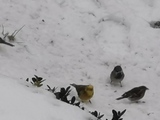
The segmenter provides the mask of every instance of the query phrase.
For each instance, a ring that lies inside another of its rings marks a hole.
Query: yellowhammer
[[[94,89],[92,85],[83,85],[69,84],[74,87],[75,87],[79,97],[83,102],[87,101],[91,101],[90,100],[92,97],[94,93]]]

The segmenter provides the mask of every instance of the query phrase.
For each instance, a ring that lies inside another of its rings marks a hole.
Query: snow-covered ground
[[[150,21],[159,21],[160,0],[0,0],[1,4],[0,11],[0,34],[3,29],[2,24],[4,27],[4,33],[9,32],[10,36],[16,30],[25,25],[23,29],[15,36],[16,40],[12,42],[16,47],[11,47],[0,43],[0,93],[1,97],[0,104],[0,119],[3,120],[73,120],[95,120],[97,119],[86,111],[83,111],[77,107],[67,104],[56,99],[54,95],[46,90],[48,85],[52,87],[58,87],[57,91],[62,87],[68,87],[71,83],[82,84],[93,84],[95,93],[91,100],[93,104],[87,103],[80,104],[90,111],[97,111],[105,115],[101,120],[112,119],[112,109],[122,111],[126,108],[127,112],[121,117],[125,120],[159,120],[160,102],[159,103],[160,95],[159,89],[160,83],[160,29],[155,29],[150,26]],[[117,102],[116,98],[121,96],[125,92],[133,88],[142,85],[146,85],[149,89],[142,100],[146,102],[132,103],[126,99]],[[121,65],[126,76],[122,82],[123,87],[116,85],[110,85],[109,76],[115,65]],[[40,76],[46,79],[43,86],[38,88],[27,82],[26,78],[31,78],[35,75]],[[78,96],[73,87],[70,96]],[[0,35],[3,39],[2,33]]]

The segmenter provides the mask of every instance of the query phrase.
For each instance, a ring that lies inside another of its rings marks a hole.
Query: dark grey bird
[[[5,41],[0,37],[0,44],[5,44],[13,47],[14,45],[9,43]]]
[[[147,90],[149,89],[145,86],[138,86],[140,87],[136,87],[126,92],[120,97],[115,100],[120,100],[126,98],[127,98],[131,101],[137,101],[143,98],[145,94],[146,90]]]
[[[110,75],[111,83],[120,83],[121,87],[122,87],[121,81],[123,80],[125,75],[121,67],[122,66],[117,65],[117,67],[116,65]]]

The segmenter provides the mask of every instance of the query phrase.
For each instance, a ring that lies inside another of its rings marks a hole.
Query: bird
[[[126,98],[127,98],[131,101],[137,101],[143,98],[145,94],[146,90],[150,90],[145,86],[138,86],[140,87],[135,87],[132,89],[126,92],[120,97],[115,100],[120,100]]]
[[[94,93],[94,89],[93,85],[77,85],[73,83],[74,84],[69,84],[74,87],[75,87],[75,88],[77,92],[78,96],[82,101],[83,102],[89,101],[91,103],[90,99],[93,97]]]
[[[9,43],[5,41],[0,37],[0,44],[5,44],[10,46],[13,47],[14,45]]]
[[[119,65],[117,65],[117,67],[116,65],[110,75],[111,83],[114,83],[112,82],[116,83],[120,83],[121,87],[122,87],[121,81],[123,80],[125,75],[123,71],[121,66]]]

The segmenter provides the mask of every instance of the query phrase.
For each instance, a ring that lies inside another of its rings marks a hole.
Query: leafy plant
[[[41,83],[45,81],[46,80],[41,77],[39,77],[35,75],[34,76],[32,79],[31,84],[35,85],[34,86],[40,87],[44,84]],[[29,78],[27,78],[26,80],[28,83],[29,79]]]
[[[47,90],[53,93],[54,93],[57,88],[55,86],[52,90],[51,87],[48,85],[47,84],[48,89]]]
[[[54,91],[58,88],[54,87],[53,88],[52,90],[51,87],[48,85],[47,84],[48,89],[47,90],[53,93],[54,93],[54,94],[56,97],[58,99],[69,104],[76,105],[74,106],[80,107],[80,102],[75,102],[76,100],[75,96],[72,97],[71,100],[68,100],[67,97],[70,93],[71,92],[70,87],[70,86],[65,89],[66,88],[62,88],[61,87],[60,92],[56,92]]]
[[[121,112],[119,110],[118,112],[114,110],[112,110],[113,116],[112,120],[122,120],[124,119],[120,117],[126,112],[126,108],[125,110]],[[97,120],[100,120],[104,115],[103,113],[101,116],[100,112],[95,111],[93,112],[89,112],[97,118]],[[108,120],[107,118],[106,120]]]
[[[15,45],[12,44],[7,42],[3,39],[0,37],[0,43],[3,44],[8,45],[12,47]]]
[[[69,103],[78,107],[82,109],[82,110],[84,109],[80,107],[80,102],[75,102],[76,99],[75,96],[73,96],[70,101]]]
[[[114,110],[112,110],[113,116],[112,120],[122,120],[124,119],[120,117],[126,112],[126,108],[125,110],[121,112],[119,110],[118,112]]]
[[[103,114],[101,115],[99,111],[99,113],[97,111],[91,112],[89,112],[97,118],[97,120],[99,120],[105,115]]]
[[[83,110],[86,108],[80,106],[80,102],[75,102],[76,100],[75,96],[72,97],[71,100],[68,100],[67,97],[70,93],[71,92],[70,87],[70,86],[66,88],[61,88],[59,92],[55,92],[56,88],[54,87],[52,90],[51,88],[48,84],[47,86],[48,88],[47,90],[53,93],[54,93],[54,94],[56,97],[58,99],[69,104],[74,105],[78,107]],[[113,116],[112,120],[122,120],[121,116],[127,111],[125,110],[121,112],[119,110],[118,112],[114,110],[112,110]],[[104,115],[105,114],[100,114],[102,113],[96,111],[92,112],[89,111],[89,113],[90,113],[96,117],[98,119],[96,120],[101,120],[101,119]],[[106,120],[108,120],[107,118]]]
[[[10,35],[9,36],[9,32],[4,33],[4,26],[2,24],[3,31],[2,29],[2,34],[4,37],[5,40],[6,36],[9,40],[10,41],[15,41],[15,37],[22,29],[25,25],[23,25],[20,29],[16,30]]]
[[[57,99],[59,99],[67,103],[69,103],[68,99],[67,98],[67,97],[69,94],[71,90],[70,91],[70,86],[68,87],[65,89],[66,88],[62,88],[61,87],[60,92],[58,92],[54,93]]]

